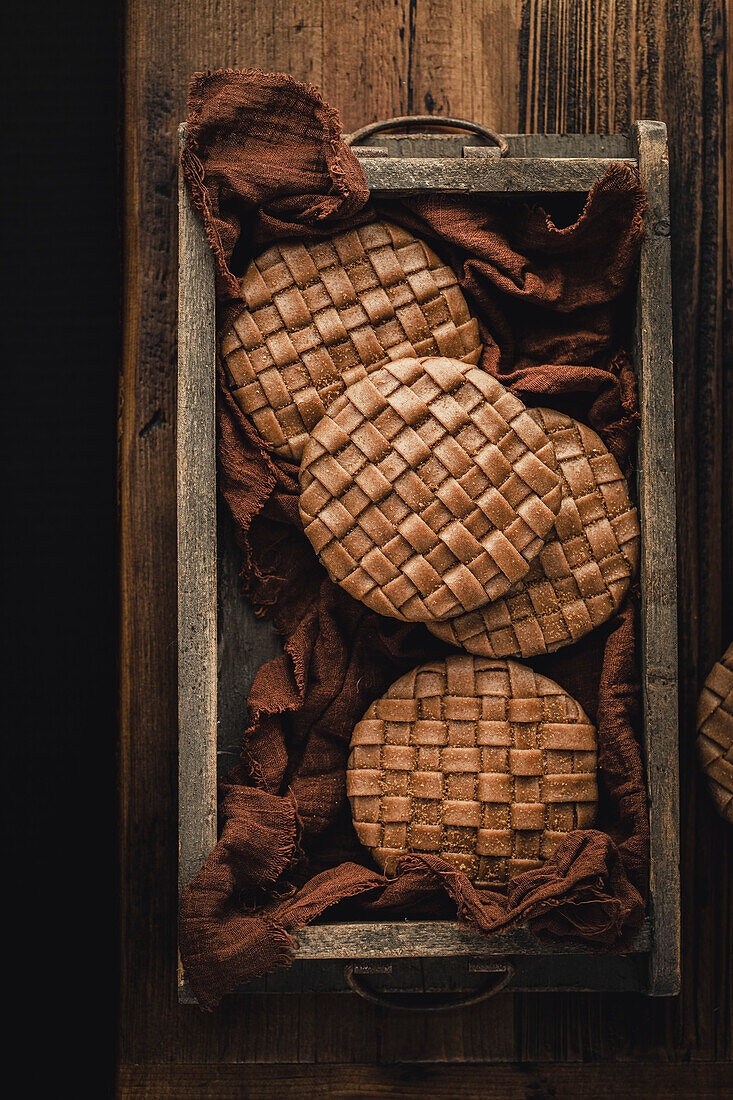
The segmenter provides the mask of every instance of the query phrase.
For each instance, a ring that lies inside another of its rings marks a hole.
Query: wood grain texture
[[[200,870],[202,855],[217,842],[217,574],[215,419],[215,374],[212,369],[215,353],[214,258],[189,198],[181,167],[178,176],[179,214],[178,242],[181,271],[178,282],[178,357],[176,425],[177,467],[178,680],[179,796],[179,885],[180,889]]]
[[[406,113],[452,115],[478,120],[496,130],[510,132],[517,129],[519,71],[516,62],[522,5],[516,0],[459,0],[453,4],[440,0],[414,0],[409,4],[412,47],[408,58],[407,83],[410,96]]]
[[[330,1100],[334,1097],[347,1097],[351,1100],[390,1100],[398,1096],[403,1100],[477,1100],[574,1100],[585,1095],[598,1100],[651,1100],[677,1100],[681,1095],[693,1100],[718,1100],[733,1088],[733,1068],[729,1065],[698,1065],[617,1064],[609,1074],[608,1066],[544,1064],[493,1067],[490,1073],[480,1066],[455,1067],[342,1065],[255,1067],[217,1067],[194,1065],[183,1067],[123,1066],[119,1078],[117,1100],[239,1100],[243,1097],[257,1097],[263,1100],[297,1100],[306,1095],[313,1100]]]
[[[587,191],[603,176],[613,161],[606,158],[571,157],[536,160],[529,158],[495,157],[457,158],[452,162],[439,164],[434,157],[411,157],[408,162],[392,157],[367,157],[361,162],[369,189],[379,190],[392,196],[434,192],[445,193],[497,194],[518,191],[526,192]]]
[[[271,623],[255,617],[250,604],[243,592],[239,576],[241,557],[230,512],[224,501],[219,499],[217,534],[219,554],[217,562],[218,584],[218,775],[224,775],[238,762],[247,721],[247,701],[256,673],[261,665],[281,654],[282,646]]]
[[[186,6],[167,0],[128,0],[124,66],[125,270],[125,348],[120,390],[120,478],[121,688],[120,704],[122,955],[121,1061],[144,1064],[198,1063],[199,1096],[227,1096],[201,1063],[301,1063],[530,1062],[615,1060],[614,1074],[595,1078],[616,1082],[624,1061],[692,1063],[731,1058],[731,876],[733,836],[710,807],[694,758],[694,712],[699,685],[729,640],[721,636],[731,620],[731,384],[722,353],[730,344],[730,285],[719,277],[731,260],[725,171],[731,126],[724,95],[726,14],[722,0],[600,0],[445,4],[458,28],[470,8],[481,15],[485,48],[445,53],[423,0],[354,3],[209,0]],[[682,749],[683,990],[671,1003],[623,994],[504,995],[463,1012],[423,1020],[384,1012],[348,994],[259,995],[230,1002],[209,1016],[175,1002],[176,796],[176,707],[175,442],[174,438],[176,281],[174,138],[192,71],[223,66],[281,68],[320,85],[325,97],[341,109],[345,129],[406,111],[410,86],[413,111],[423,111],[428,92],[439,107],[504,130],[623,130],[634,117],[661,117],[670,130],[677,419]],[[138,1096],[187,1096],[189,1065],[178,1071],[179,1092],[165,1092],[162,1078],[137,1069]],[[628,1089],[644,1083],[646,1096],[664,1095],[664,1066],[627,1073]],[[530,1078],[535,1096],[552,1095],[553,1078]],[[666,1072],[704,1075],[723,1071],[682,1064]],[[577,1084],[572,1095],[593,1094],[593,1084]],[[252,1089],[271,1087],[255,1076]],[[482,1071],[482,1089],[495,1077]],[[496,56],[508,76],[497,77]],[[710,1078],[721,1096],[721,1077]]]
[[[411,921],[407,922],[355,922],[342,925],[335,924],[303,927],[296,934],[298,959],[333,958],[396,958],[403,955],[434,956],[453,956],[458,955],[485,956],[523,954],[538,955],[595,954],[586,946],[570,940],[541,944],[522,927],[495,934],[490,940],[480,933],[464,929],[457,930],[450,921]],[[649,927],[647,922],[634,937],[628,951],[643,951],[649,947]]]
[[[573,134],[518,134],[503,130],[503,135],[509,146],[509,157],[513,159],[536,156],[563,158],[591,158],[633,159],[628,134],[595,135]],[[354,147],[357,156],[363,155],[364,149],[372,146],[383,150],[383,155],[392,157],[405,155],[432,157],[483,155],[497,156],[498,150],[495,145],[474,145],[480,139],[469,132],[457,133],[444,133],[437,129],[429,134],[412,131],[408,134],[377,133]]]
[[[670,229],[667,132],[663,122],[634,122],[631,137],[636,150],[640,177],[647,193],[646,232],[640,256],[636,306],[634,358],[638,385],[640,417],[637,451],[637,479],[642,545],[640,568],[642,682],[647,776],[651,830],[650,902],[655,930],[655,950],[650,965],[650,987],[654,994],[663,995],[680,992],[680,923],[678,727],[677,578],[676,540],[669,537],[676,524],[674,409],[671,296]],[[664,837],[663,859],[659,859],[659,836]]]

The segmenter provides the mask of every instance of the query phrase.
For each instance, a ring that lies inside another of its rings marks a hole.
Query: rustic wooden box
[[[657,121],[636,122],[629,135],[508,135],[509,154],[499,158],[496,147],[461,134],[364,135],[358,151],[371,192],[392,195],[429,191],[492,194],[510,192],[586,192],[615,159],[637,164],[648,195],[647,234],[641,253],[636,301],[634,358],[639,382],[641,416],[637,476],[642,535],[640,587],[642,596],[643,747],[648,779],[651,833],[650,903],[647,917],[627,952],[598,952],[574,943],[540,944],[523,928],[489,937],[461,929],[451,921],[393,921],[317,924],[297,933],[296,963],[244,988],[275,991],[336,990],[350,986],[373,1000],[399,992],[466,991],[469,1004],[499,987],[515,990],[615,990],[670,996],[680,991],[676,536],[667,128]],[[179,876],[181,887],[194,876],[217,839],[217,776],[236,762],[246,714],[246,699],[256,670],[279,651],[271,626],[255,619],[239,591],[237,554],[228,513],[217,503],[215,453],[215,324],[213,258],[181,177],[179,184],[179,330],[177,432],[178,474]],[[193,1000],[179,967],[179,1000]]]

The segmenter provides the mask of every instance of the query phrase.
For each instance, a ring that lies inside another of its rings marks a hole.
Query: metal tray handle
[[[515,968],[511,963],[504,964],[491,971],[491,975],[474,990],[465,994],[391,994],[377,992],[361,981],[355,971],[355,966],[352,962],[344,967],[344,978],[351,989],[364,999],[381,1007],[410,1012],[423,1013],[445,1011],[473,1005],[485,1000],[506,988],[514,976]],[[430,999],[417,1001],[416,998],[423,996]]]
[[[508,143],[502,135],[478,123],[458,118],[426,115],[413,115],[396,117],[368,124],[349,135],[344,136],[345,143],[350,146],[358,143],[368,137],[380,132],[399,128],[430,127],[451,127],[466,130],[488,139],[498,147],[500,157],[506,156],[509,151]]]

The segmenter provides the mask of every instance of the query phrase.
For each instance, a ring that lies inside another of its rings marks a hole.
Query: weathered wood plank
[[[248,998],[265,993],[269,996],[345,992],[350,988],[345,967],[355,965],[357,972],[373,990],[388,993],[473,993],[487,974],[500,973],[511,964],[513,972],[506,987],[509,993],[535,992],[539,981],[547,988],[562,992],[615,992],[638,993],[648,984],[646,954],[620,955],[547,954],[542,956],[518,953],[510,956],[478,954],[461,956],[408,957],[363,959],[357,963],[343,958],[296,959],[289,968],[279,968],[263,978],[251,981],[233,992],[232,996]],[[180,990],[180,1003],[197,1003],[185,981]]]
[[[151,1050],[145,1035],[155,1035],[154,1044],[173,1041],[165,1005],[173,1002],[175,985],[177,854],[176,754],[177,708],[176,449],[177,196],[175,131],[185,99],[184,78],[177,96],[172,92],[173,74],[182,62],[176,35],[139,2],[127,8],[125,97],[122,130],[124,178],[123,341],[119,393],[118,457],[120,616],[120,699],[119,703],[121,990],[121,1049]]]
[[[521,191],[534,192],[587,191],[604,175],[610,164],[619,162],[616,158],[460,158],[444,161],[434,157],[418,158],[373,157],[360,160],[369,188],[393,195],[405,195],[419,193],[442,193],[497,194]]]
[[[633,49],[651,20],[641,18],[640,34],[635,34],[633,5],[627,0],[597,0],[573,5],[564,0],[525,0],[523,7],[521,47],[526,53],[520,83],[520,127],[529,131],[594,132],[628,129],[635,115],[632,109],[633,83],[630,78],[634,62]]]
[[[448,6],[440,0],[394,0],[389,5],[380,0],[356,0],[348,5],[323,4],[323,92],[339,108],[345,129],[354,129],[376,119],[409,114],[450,114],[449,105],[460,102],[462,117],[480,119],[497,129],[517,129],[517,67],[515,62],[520,25],[521,0],[507,0],[499,6],[489,0],[460,0]],[[476,79],[477,74],[492,72],[492,80]]]
[[[295,935],[297,946],[295,957],[299,959],[374,959],[381,958],[451,956],[537,955],[603,954],[575,941],[539,942],[527,929],[519,928],[489,936],[458,927],[454,921],[382,921],[315,925],[301,928]],[[648,920],[623,954],[649,951],[651,940]]]
[[[348,1065],[321,1064],[310,1067],[296,1065],[262,1066],[218,1066],[195,1064],[180,1066],[125,1065],[120,1068],[117,1100],[240,1100],[244,1096],[255,1096],[262,1100],[299,1100],[306,1095],[312,1100],[330,1100],[334,1097],[348,1097],[352,1100],[390,1100],[398,1095],[403,1100],[476,1100],[524,1100],[551,1097],[555,1100],[581,1100],[584,1096],[598,1100],[677,1100],[681,1095],[696,1100],[717,1100],[733,1089],[733,1067],[729,1064],[675,1064],[615,1062],[610,1065],[540,1063],[486,1068],[478,1065],[413,1068],[408,1071],[404,1066]],[[470,1008],[458,1016],[467,1025]]]
[[[221,777],[238,762],[247,721],[247,701],[254,678],[259,668],[282,652],[282,646],[271,623],[255,617],[250,604],[243,592],[240,576],[241,553],[236,543],[231,515],[225,502],[220,499],[218,521],[218,617],[217,621],[218,703],[217,771]]]
[[[642,545],[640,580],[642,599],[641,636],[643,709],[651,828],[650,896],[653,915],[654,938],[649,990],[658,996],[678,993],[680,980],[680,922],[677,643],[677,587],[674,400],[672,341],[670,239],[667,133],[663,123],[637,122],[632,129],[641,179],[647,191],[646,234],[640,258],[636,311],[635,365],[639,388],[640,426],[637,453],[637,477]]]
[[[346,966],[355,966],[356,971],[372,989],[388,993],[411,992],[415,993],[460,992],[473,993],[486,976],[498,973],[501,978],[506,967],[511,966],[513,971],[506,987],[511,993],[536,991],[539,977],[545,987],[564,992],[595,991],[640,992],[646,983],[646,960],[643,954],[632,956],[611,955],[590,957],[582,954],[528,955],[494,956],[483,954],[453,957],[439,956],[415,958],[379,958],[362,960],[355,964],[345,959],[295,961],[289,971],[279,970],[238,990],[238,994],[249,995],[256,990],[266,990],[270,994],[277,992],[339,992],[350,988],[345,975]]]
[[[679,645],[681,739],[680,749],[683,891],[683,986],[680,1007],[671,1034],[682,1049],[709,1049],[726,1058],[733,1054],[733,983],[730,966],[731,943],[729,914],[733,906],[733,831],[716,821],[697,764],[694,748],[694,718],[698,694],[708,669],[729,642],[733,588],[732,555],[720,556],[721,502],[733,482],[722,481],[718,462],[709,463],[710,445],[731,406],[725,404],[721,376],[731,376],[722,344],[731,335],[731,312],[723,306],[717,281],[722,247],[721,235],[730,225],[730,164],[722,138],[725,122],[731,118],[721,86],[727,66],[724,36],[733,29],[729,5],[722,0],[692,0],[674,5],[674,18],[662,30],[667,68],[661,75],[652,73],[640,82],[640,94],[646,97],[647,80],[659,84],[670,137],[675,370],[677,403],[678,575],[681,611]],[[720,214],[721,199],[728,209]],[[716,853],[711,860],[701,853]]]
[[[324,95],[329,102],[338,107],[344,129],[353,130],[376,119],[415,112],[411,103],[411,60],[414,49],[414,5],[408,0],[395,0],[387,6],[380,0],[354,0],[347,4],[323,3],[320,19],[323,47],[323,78],[321,86]],[[319,18],[314,11],[311,18]]]
[[[215,403],[215,312],[213,255],[189,199],[183,174],[178,168],[179,228],[177,439],[178,692],[179,784],[179,888],[195,876],[217,837],[217,625]]]
[[[499,5],[493,0],[455,0],[447,4],[442,0],[414,0],[409,4],[410,50],[407,69],[408,113],[420,114],[453,115],[455,104],[460,104],[462,117],[481,120],[494,129],[516,130],[517,124],[519,71],[516,62],[522,7],[521,0],[503,0]],[[476,80],[476,73],[492,74],[490,79]]]
[[[504,137],[509,145],[509,158],[539,157],[568,158],[566,157],[625,159],[633,157],[628,134],[524,134],[504,133]],[[451,133],[441,132],[436,128],[436,133],[423,133],[411,130],[409,134],[379,133],[367,138],[359,147],[377,146],[386,148],[388,155],[392,157],[417,156],[432,157],[461,156],[464,146],[480,146],[481,138],[469,133]]]

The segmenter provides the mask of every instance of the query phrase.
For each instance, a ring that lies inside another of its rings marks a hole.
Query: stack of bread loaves
[[[452,271],[423,243],[396,226],[377,221],[317,243],[290,242],[271,247],[251,264],[241,282],[246,307],[221,344],[234,398],[278,456],[300,462],[300,513],[306,535],[332,580],[379,614],[424,624],[438,637],[469,652],[422,666],[402,678],[371,706],[354,731],[346,778],[356,833],[387,875],[405,852],[437,854],[478,883],[500,882],[543,862],[566,832],[592,824],[597,800],[595,729],[578,704],[554,683],[511,658],[530,658],[575,642],[617,611],[639,561],[639,525],[622,472],[597,435],[583,424],[550,409],[530,409],[477,365],[481,350],[478,329]]]

